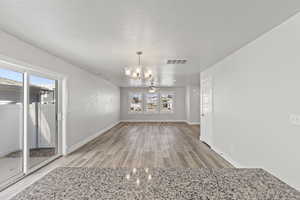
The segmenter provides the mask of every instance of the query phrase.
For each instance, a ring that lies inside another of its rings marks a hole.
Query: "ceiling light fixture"
[[[125,71],[125,75],[130,78],[136,80],[152,80],[153,78],[153,74],[151,70],[146,70],[143,66],[142,68],[141,61],[141,56],[143,53],[142,51],[138,51],[137,53],[138,57],[138,66],[136,67],[130,67],[132,68],[127,67],[123,70]]]

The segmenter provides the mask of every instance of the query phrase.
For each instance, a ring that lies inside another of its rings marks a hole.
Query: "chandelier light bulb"
[[[148,71],[144,73],[144,78],[148,80],[152,78],[153,74],[152,76],[152,72],[153,71],[149,70]]]
[[[133,173],[134,175],[137,171],[137,169],[135,168],[133,168]]]
[[[130,76],[131,74],[131,70],[128,68],[126,68],[125,71],[125,75]]]
[[[139,73],[140,75],[141,71],[141,68],[139,67],[137,68],[136,69],[136,73]]]
[[[137,78],[138,76],[138,75],[135,71],[132,75],[133,78]]]

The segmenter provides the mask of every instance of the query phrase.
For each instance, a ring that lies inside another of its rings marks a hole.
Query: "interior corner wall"
[[[120,89],[111,83],[78,67],[67,62],[42,50],[20,40],[4,32],[0,31],[0,55],[22,62],[60,74],[67,77],[67,92],[68,94],[66,128],[66,137],[67,151],[69,151],[84,141],[118,122],[120,118]]]
[[[214,106],[213,119],[213,148],[217,149],[233,160],[241,166],[263,168],[299,190],[300,190],[300,175],[299,171],[300,167],[300,150],[299,146],[300,138],[300,126],[291,124],[290,118],[292,114],[300,115],[300,13],[257,39],[202,73],[204,77],[211,76],[213,81],[213,102]]]
[[[185,98],[185,88],[183,87],[165,88],[161,88],[160,91],[170,91],[175,92],[175,102],[174,113],[164,113],[166,114],[158,113],[151,114],[149,113],[140,113],[136,114],[128,112],[129,98],[128,96],[130,92],[141,92],[145,93],[148,91],[147,88],[137,88],[123,87],[120,89],[121,97],[121,120],[124,121],[186,121]]]

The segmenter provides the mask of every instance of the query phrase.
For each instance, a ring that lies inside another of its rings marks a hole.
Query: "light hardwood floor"
[[[184,168],[231,168],[233,166],[216,153],[210,149],[204,144],[199,141],[199,133],[197,128],[188,125],[184,123],[121,123],[116,126],[68,156],[62,157],[52,162],[46,166],[28,176],[0,193],[0,199],[5,200],[10,198],[30,185],[57,167],[67,166],[72,167],[109,167],[116,168],[125,167],[130,168],[137,167]]]
[[[120,168],[118,167],[134,168],[145,167],[176,168],[180,167],[185,168],[199,168],[203,167],[210,168],[221,168],[232,167],[232,165],[226,161],[204,144],[199,141],[198,134],[199,129],[194,126],[190,126],[184,123],[122,123],[117,126],[68,156],[68,160],[64,166],[79,167],[101,167]]]

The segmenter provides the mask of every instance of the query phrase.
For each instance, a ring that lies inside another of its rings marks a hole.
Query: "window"
[[[146,94],[145,95],[145,112],[158,112],[159,110],[159,95],[156,93],[148,93]]]
[[[129,112],[140,113],[143,111],[142,104],[142,93],[130,93],[129,96]]]
[[[133,92],[129,92],[128,96],[129,100],[128,107],[128,112],[131,113],[172,113],[174,112],[175,92],[162,91],[159,93],[153,93]]]
[[[175,96],[173,92],[163,92],[162,94],[161,92],[160,100],[160,104],[161,104],[160,108],[160,112],[165,113],[170,113],[174,112],[174,96]]]

